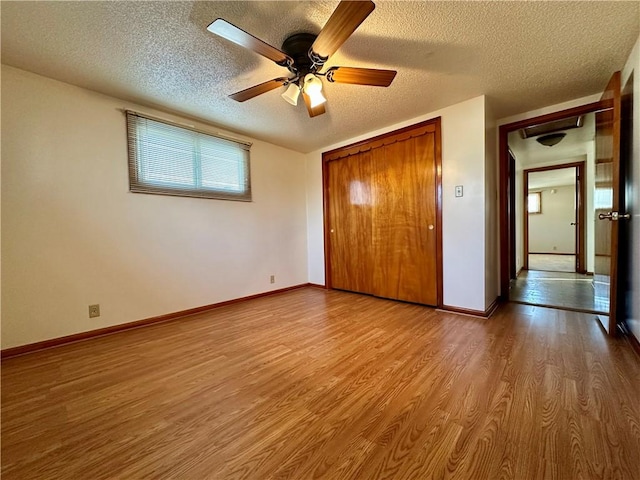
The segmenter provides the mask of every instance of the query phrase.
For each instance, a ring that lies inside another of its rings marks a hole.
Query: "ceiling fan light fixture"
[[[317,77],[313,74],[307,74],[304,79],[304,85],[303,89],[305,94],[309,96],[311,108],[314,108],[326,102],[326,99],[322,93],[322,81]]]
[[[293,106],[296,106],[300,92],[300,88],[296,83],[291,83],[285,92],[281,95],[283,99]]]
[[[542,145],[550,147],[557,145],[566,135],[566,133],[553,133],[555,134],[550,134],[538,137],[536,141]]]
[[[320,91],[310,95],[309,94],[311,108],[314,108],[326,102],[326,98],[324,96],[321,91]]]

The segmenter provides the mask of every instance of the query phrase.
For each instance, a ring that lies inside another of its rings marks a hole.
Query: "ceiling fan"
[[[288,69],[291,75],[277,78],[231,94],[230,98],[239,102],[243,102],[281,86],[289,86],[282,97],[292,105],[296,105],[301,92],[310,117],[324,114],[326,98],[322,94],[322,82],[320,77],[324,77],[329,82],[388,87],[398,72],[391,70],[333,66],[322,73],[323,66],[329,58],[350,36],[375,8],[375,4],[369,0],[365,1],[341,1],[318,35],[307,33],[297,33],[286,38],[280,50],[268,44],[221,18],[217,19],[207,27],[210,32],[257,53]]]

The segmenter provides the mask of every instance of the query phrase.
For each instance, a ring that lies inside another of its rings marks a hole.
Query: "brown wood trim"
[[[499,298],[496,298],[486,310],[484,311],[463,308],[446,305],[443,305],[437,308],[437,310],[459,314],[483,318],[489,318],[497,309],[500,303]]]
[[[510,225],[509,204],[509,197],[508,195],[510,183],[509,176],[509,160],[508,135],[512,130],[508,129],[508,125],[499,127],[499,143],[498,147],[499,161],[499,211],[498,216],[500,228],[499,227],[500,256],[499,260],[500,268],[500,297],[504,302],[509,300],[510,277],[509,272],[509,259],[511,255],[515,256],[510,250],[510,245],[509,228],[515,228],[515,224]],[[510,187],[515,188],[515,184]]]
[[[330,260],[331,256],[331,240],[329,214],[329,165],[324,159],[324,155],[323,153],[322,168],[322,178],[323,186],[322,190],[323,198],[323,222],[324,244],[324,255],[325,277],[325,284],[327,289],[332,289],[331,276],[331,264]]]
[[[509,227],[508,231],[509,243],[509,254],[508,258],[509,270],[509,274],[513,279],[517,278],[518,272],[516,272],[517,264],[517,259],[516,252],[517,248],[516,235],[516,206],[517,200],[515,188],[516,182],[516,158],[512,151],[508,148],[508,175],[509,179],[508,196],[508,207]]]
[[[310,287],[323,289],[327,289],[326,285],[317,284],[313,283],[308,283],[307,285]]]
[[[441,123],[441,117],[436,117],[433,121],[435,125],[435,145],[436,149],[435,153],[436,173],[436,261],[437,283],[437,306],[443,305],[443,223],[442,206],[443,202],[442,195],[442,152]]]
[[[575,107],[560,111],[542,115],[528,119],[525,119],[500,126],[500,128],[508,127],[508,132],[514,131],[519,129],[562,119],[569,117],[582,115],[600,110],[604,110],[612,107],[614,103],[610,100],[602,100]]]
[[[572,253],[568,253],[550,252],[529,252],[529,254],[549,255],[569,255],[573,256],[576,254]]]
[[[435,131],[434,122],[442,117],[438,117],[431,119],[412,125],[344,146],[327,152],[323,152],[323,162],[332,161],[362,152],[400,141],[419,136]]]
[[[586,225],[587,221],[586,208],[586,162],[583,161],[576,169],[576,181],[578,182],[576,186],[576,204],[577,210],[576,214],[577,218],[578,226],[576,242],[576,252],[578,256],[576,259],[577,263],[576,268],[576,273],[584,274],[587,270],[586,235]]]
[[[436,246],[437,298],[438,306],[442,305],[443,299],[443,262],[442,251],[443,247],[442,218],[442,162],[441,117],[437,117],[421,122],[415,125],[406,127],[327,152],[323,152],[322,157],[323,204],[325,284],[327,289],[332,289],[331,278],[331,264],[330,260],[331,250],[331,240],[329,220],[329,172],[328,163],[361,151],[366,151],[370,149],[365,147],[369,141],[379,141],[387,139],[400,139],[400,134],[408,138],[422,135],[429,132],[433,132],[435,136],[436,190]],[[410,134],[414,129],[421,134]],[[343,155],[342,152],[350,152]]]
[[[528,177],[530,173],[535,172],[549,171],[558,169],[569,168],[575,168],[575,179],[576,211],[575,213],[578,227],[574,241],[574,245],[576,253],[567,255],[577,255],[577,263],[580,267],[575,269],[576,273],[586,273],[586,242],[585,225],[586,221],[585,210],[585,194],[586,172],[585,161],[580,161],[548,166],[531,168],[523,170],[524,179],[523,184],[524,201],[523,205],[524,255],[523,264],[525,269],[528,269],[528,260],[529,254],[535,253],[529,251],[529,218],[527,210],[528,200]],[[543,253],[546,254],[554,254],[552,253]]]
[[[499,215],[500,233],[499,237],[500,247],[500,299],[509,300],[509,257],[510,253],[509,242],[509,225],[508,196],[509,178],[508,161],[508,137],[509,133],[525,127],[562,119],[568,117],[585,114],[613,107],[613,100],[605,100],[587,104],[580,106],[511,123],[499,126]]]
[[[528,203],[528,170],[523,170],[523,203],[522,207],[523,213],[523,269],[528,271],[529,267],[528,263],[529,257],[529,226]],[[542,200],[540,197],[540,211],[542,211]]]
[[[132,329],[144,327],[153,324],[182,319],[220,307],[268,296],[306,287],[316,287],[326,288],[319,285],[305,283],[279,289],[221,302],[140,320],[111,326],[103,328],[42,341],[30,344],[4,349],[0,352],[0,358],[4,359],[37,351],[52,348],[93,338],[112,334]]]
[[[572,167],[578,168],[586,162],[582,161],[579,161],[577,162],[572,162],[561,164],[547,166],[530,168],[522,171],[532,172],[536,172],[547,171],[566,168],[574,168]]]

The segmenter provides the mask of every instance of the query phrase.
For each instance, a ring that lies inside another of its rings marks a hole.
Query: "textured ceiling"
[[[325,83],[327,114],[310,119],[302,102],[296,108],[286,103],[275,90],[241,104],[234,102],[227,95],[288,72],[273,63],[207,32],[205,26],[220,16],[278,48],[289,34],[302,31],[318,32],[337,5],[336,1],[300,2],[15,2],[1,1],[2,62],[26,70],[120,98],[196,117],[228,129],[306,153],[485,93],[499,118],[598,92],[604,88],[612,72],[622,68],[639,33],[640,2],[376,2],[376,9],[326,65],[395,69],[399,73],[390,88]]]

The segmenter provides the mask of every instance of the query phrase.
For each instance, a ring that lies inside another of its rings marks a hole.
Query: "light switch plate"
[[[459,186],[455,186],[455,197],[462,197],[463,195],[463,186],[461,185],[457,185]]]

